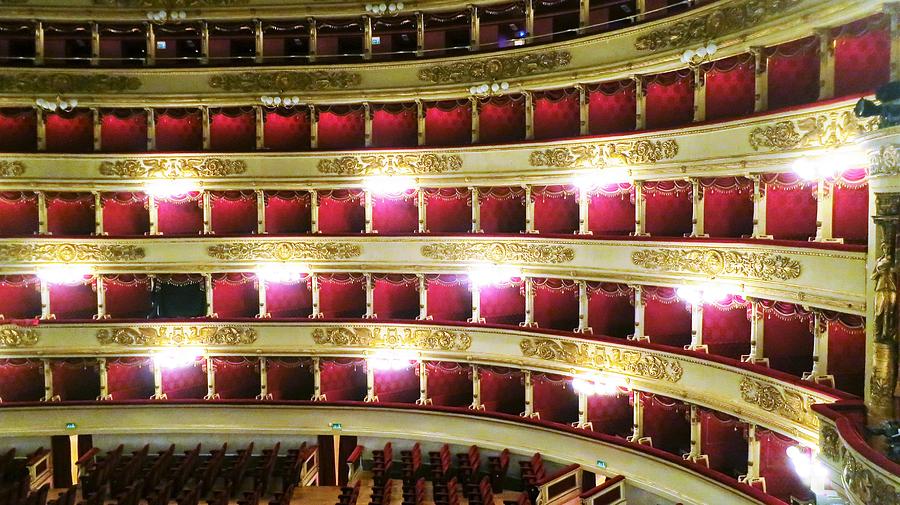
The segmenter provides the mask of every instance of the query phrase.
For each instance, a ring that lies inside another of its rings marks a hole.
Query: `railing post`
[[[480,224],[480,201],[478,188],[474,187],[470,187],[472,206],[471,208],[472,212],[472,226],[471,233],[483,233]]]
[[[52,367],[49,359],[41,359],[44,382],[44,396],[43,401],[47,402],[52,401],[54,396]]]
[[[427,366],[425,360],[420,360],[418,364],[419,386],[419,391],[420,395],[418,400],[416,402],[417,405],[428,405],[432,404],[432,400],[428,396]]]
[[[104,229],[103,204],[102,194],[98,191],[93,191],[92,193],[94,198],[95,216],[95,227],[94,236],[101,236],[105,235]]]
[[[753,46],[749,48],[751,53],[754,56],[755,90],[754,112],[762,112],[768,109],[768,71],[767,67],[768,59],[765,53],[765,47],[759,46]]]
[[[583,136],[588,135],[590,131],[589,119],[590,113],[590,109],[589,94],[586,85],[582,84],[578,84],[576,87],[579,94],[579,126],[580,124],[579,134]]]
[[[535,229],[534,217],[535,219],[535,205],[533,193],[533,187],[530,185],[524,185],[523,188],[525,193],[524,197],[525,207],[525,233],[530,234],[534,234],[539,232]]]
[[[265,113],[262,107],[258,105],[254,105],[255,123],[255,133],[256,139],[255,146],[257,150],[265,150]]]
[[[589,323],[588,317],[589,313],[589,299],[587,289],[587,281],[583,280],[577,280],[578,290],[579,314],[578,326],[574,331],[577,333],[592,333]]]
[[[154,151],[156,148],[156,126],[155,109],[151,108],[146,108],[147,126],[147,151]]]
[[[419,286],[418,292],[419,296],[419,313],[418,320],[428,320],[428,300],[427,291],[428,287],[425,275],[420,273],[421,274],[417,274]]]
[[[760,301],[756,298],[748,297],[747,300],[750,304],[750,347],[749,354],[741,356],[742,361],[768,366],[768,361],[764,356],[764,318],[760,306]]]
[[[416,191],[417,206],[418,222],[418,226],[417,230],[419,233],[423,233],[427,232],[427,203],[425,189],[423,188],[417,188]]]
[[[317,26],[316,19],[312,17],[308,17],[307,20],[309,32],[308,62],[312,63],[316,62],[317,57]]]
[[[213,358],[207,354],[204,358],[205,359],[207,376],[207,394],[204,400],[210,400],[218,398],[216,391],[215,372]]]
[[[210,121],[209,107],[205,106],[200,106],[201,114],[202,138],[202,147],[204,151],[209,151],[211,148]]]
[[[167,397],[163,390],[162,377],[162,370],[160,365],[155,359],[151,359],[151,363],[153,368],[154,388],[154,394],[152,398],[157,400],[166,399]]]
[[[46,115],[43,109],[38,107],[36,110],[36,127],[37,140],[36,144],[37,150],[42,152],[47,150],[46,133]]]
[[[766,223],[767,211],[766,198],[767,193],[762,174],[753,174],[749,176],[753,182],[753,231],[752,238],[765,239],[771,239],[772,235],[767,235],[767,228]]]
[[[473,403],[468,407],[473,410],[484,410],[484,406],[481,401],[481,393],[480,370],[477,365],[471,364],[472,380],[473,391],[472,389]]]
[[[417,146],[424,146],[426,143],[427,136],[426,127],[426,113],[422,99],[416,99],[417,117]]]
[[[363,60],[371,60],[373,48],[372,39],[373,35],[372,24],[372,18],[367,15],[362,15],[363,33]]]
[[[702,65],[692,65],[693,81],[694,112],[693,119],[694,122],[703,122],[706,118],[706,94],[705,71]]]
[[[704,190],[699,177],[689,178],[692,186],[692,209],[693,213],[692,220],[692,228],[691,237],[709,237],[705,232],[705,219]]]
[[[268,385],[267,370],[268,372],[267,358],[263,356],[259,358],[260,382],[260,394],[259,399],[263,400],[270,399],[268,391]]]
[[[42,66],[45,62],[45,34],[42,20],[35,23],[35,51],[34,66]]]
[[[103,276],[98,274],[95,278],[94,282],[96,291],[97,305],[96,319],[104,319],[108,318],[106,311],[106,294],[103,280]]]
[[[99,357],[98,361],[100,385],[100,394],[98,398],[100,400],[111,400],[112,398],[109,393],[108,378],[108,363],[106,357]]]
[[[635,230],[632,236],[639,237],[650,236],[646,231],[645,217],[646,213],[646,201],[643,192],[643,181],[634,181],[635,207]]]
[[[635,333],[629,338],[633,340],[644,341],[648,340],[644,333],[644,314],[645,304],[641,285],[632,285],[634,304],[634,323]]]
[[[326,395],[322,394],[321,389],[321,359],[318,357],[313,357],[312,362],[314,385],[314,393],[311,399],[313,401],[327,401]]]
[[[480,48],[480,16],[478,6],[469,4],[468,6],[470,21],[470,45],[469,50],[472,52],[477,52]]]
[[[91,21],[91,47],[90,66],[98,66],[100,62],[100,40],[99,23]]]
[[[372,191],[366,189],[363,190],[364,196],[364,212],[365,216],[364,231],[366,233],[377,233],[374,229],[373,218],[373,196]]]
[[[477,144],[480,139],[480,113],[479,109],[480,103],[476,97],[470,97],[471,116],[471,126],[472,130],[471,141],[472,144]]]
[[[416,17],[416,56],[420,57],[424,56],[425,46],[425,26],[424,13],[420,11],[416,11],[415,15]]]
[[[842,243],[843,239],[833,237],[833,196],[834,184],[825,177],[821,177],[817,179],[816,195],[817,201],[816,214],[816,231],[815,242],[835,242]]]
[[[590,0],[579,0],[579,23],[578,34],[582,35],[590,24]]]
[[[530,44],[534,42],[534,16],[535,14],[534,9],[533,0],[524,0],[525,14],[525,24],[526,40],[526,44]]]
[[[367,393],[364,402],[370,403],[379,401],[375,391],[375,377],[374,373],[375,371],[367,359],[366,364],[366,385]]]
[[[207,21],[201,21],[201,52],[200,65],[209,65],[209,25]]]
[[[259,64],[264,63],[265,56],[264,55],[264,33],[261,19],[254,19],[254,38],[255,44],[254,59],[254,63]]]
[[[144,23],[146,36],[146,54],[144,62],[144,66],[154,66],[156,62],[156,42],[155,29],[153,23]]]
[[[833,37],[831,28],[820,28],[815,30],[819,39],[820,47],[820,75],[819,100],[826,100],[834,97],[835,68],[834,49],[835,41]]]
[[[520,323],[520,326],[525,327],[537,327],[537,323],[534,322],[534,304],[535,290],[532,276],[524,277],[523,284],[524,282],[525,302],[525,318],[524,322]]]
[[[270,317],[267,309],[266,292],[266,280],[259,276],[257,277],[258,295],[258,305],[259,309],[258,312],[257,317],[262,318],[266,318]]]
[[[472,317],[467,322],[474,323],[480,323],[484,321],[480,314],[480,287],[476,282],[471,282],[470,287],[472,298]]]
[[[633,428],[632,435],[627,439],[631,442],[638,443],[644,438],[643,431],[643,408],[641,398],[642,393],[637,390],[633,390]]]
[[[363,102],[364,122],[364,147],[371,147],[373,141],[372,137],[373,127],[373,122],[372,111],[371,106],[369,102]]]
[[[522,91],[525,99],[525,140],[534,140],[534,118],[535,108],[533,92],[528,91]]]
[[[821,309],[813,309],[813,367],[810,372],[804,374],[803,379],[834,387],[834,376],[829,373],[828,349],[829,341],[829,325],[824,313]]]
[[[204,190],[203,189],[202,194],[203,226],[203,234],[208,235],[213,233],[212,226],[211,192]]]
[[[49,235],[48,222],[48,209],[46,197],[46,193],[43,191],[37,191],[38,217],[38,231],[39,235]]]
[[[364,273],[365,281],[366,308],[366,312],[363,318],[366,319],[371,319],[378,318],[374,311],[374,285],[373,278],[371,273]]]
[[[93,148],[93,152],[100,152],[102,149],[102,125],[99,108],[98,107],[91,108],[92,118],[92,126]]]
[[[636,117],[635,130],[642,130],[646,128],[646,94],[642,76],[638,75],[635,75],[631,77],[635,84],[636,112]]]
[[[214,312],[213,287],[212,278],[210,273],[203,273],[204,281],[204,288],[206,304],[206,317],[218,317]]]
[[[685,347],[686,350],[702,351],[707,352],[707,346],[703,344],[703,301],[699,301],[696,303],[690,302],[691,320],[691,344]]]
[[[320,311],[320,288],[318,280],[318,274],[315,273],[311,273],[312,299],[312,312],[310,318],[314,319],[323,317]]]
[[[311,188],[309,191],[310,198],[311,214],[311,234],[319,233],[318,222],[318,218],[319,210],[317,190]]]
[[[260,189],[255,190],[257,202],[257,234],[261,235],[266,234],[266,200],[265,191]]]
[[[521,416],[526,418],[539,417],[539,413],[535,413],[533,405],[534,399],[534,390],[532,376],[532,372],[529,370],[524,370],[523,373],[525,392],[525,409]]]

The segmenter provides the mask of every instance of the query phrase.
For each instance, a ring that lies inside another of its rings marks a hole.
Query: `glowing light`
[[[619,390],[624,384],[611,378],[606,378],[598,376],[588,376],[584,377],[576,377],[571,380],[575,393],[583,394],[589,396],[597,395],[602,396],[613,396],[619,394]]]
[[[731,293],[721,285],[717,284],[708,284],[703,287],[702,292],[703,300],[708,303],[720,302],[727,298]]]
[[[472,284],[478,286],[489,286],[499,284],[506,283],[515,278],[521,278],[523,274],[519,268],[509,265],[489,264],[475,265],[470,271],[468,276]]]
[[[154,354],[153,359],[154,363],[161,368],[181,368],[195,364],[203,354],[202,349],[189,347],[175,347],[164,349]]]
[[[297,263],[270,263],[257,266],[255,272],[258,278],[264,282],[283,283],[293,283],[298,282],[304,277],[302,276],[310,271],[308,265]]]
[[[90,276],[92,272],[89,267],[83,265],[69,264],[64,265],[54,265],[40,268],[37,272],[37,276],[43,281],[52,284],[77,284],[82,282],[86,276]]]
[[[368,363],[374,370],[404,370],[417,363],[417,356],[415,352],[406,350],[381,350],[368,358]]]
[[[793,170],[800,178],[807,180],[813,180],[818,179],[819,173],[815,164],[811,159],[804,157],[802,158],[798,158],[793,164]]]
[[[372,176],[366,178],[364,182],[365,189],[374,194],[398,194],[417,187],[415,178],[404,176]]]
[[[144,188],[145,192],[149,195],[158,198],[164,198],[179,195],[183,195],[192,192],[199,191],[200,187],[198,183],[194,181],[183,179],[159,179],[149,181],[145,183]]]
[[[676,289],[676,295],[684,301],[689,303],[693,305],[701,303],[703,300],[703,296],[702,292],[698,289],[694,287],[687,286],[683,286]]]

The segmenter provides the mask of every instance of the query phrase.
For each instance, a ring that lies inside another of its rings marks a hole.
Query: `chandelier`
[[[66,100],[58,96],[53,100],[47,100],[42,98],[38,98],[34,101],[36,106],[42,109],[50,112],[54,112],[58,110],[64,112],[71,112],[78,104],[78,100],[74,98]]]

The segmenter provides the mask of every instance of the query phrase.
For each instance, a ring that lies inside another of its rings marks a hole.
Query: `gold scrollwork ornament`
[[[143,346],[155,347],[160,346],[213,345],[232,346],[253,344],[257,339],[257,333],[253,328],[222,325],[224,326],[155,326],[103,328],[97,331],[97,340],[102,345]]]
[[[453,243],[433,244],[422,246],[421,253],[424,257],[435,260],[456,261],[484,261],[496,263],[510,262],[556,264],[569,262],[573,260],[575,255],[574,249],[562,246],[511,242],[485,242],[481,243],[463,242]]]
[[[348,89],[359,85],[361,78],[360,73],[343,71],[311,71],[285,70],[274,72],[249,72],[233,73],[221,72],[210,77],[208,82],[210,87],[219,88],[225,91],[252,92],[268,92],[273,90],[290,91],[310,91],[340,89]]]
[[[788,280],[798,278],[802,271],[800,262],[789,257],[764,253],[711,249],[648,249],[632,252],[632,263],[643,268],[666,272],[682,272],[706,275],[713,278],[722,275],[727,275],[760,280]]]
[[[74,262],[110,262],[138,260],[144,258],[145,252],[143,248],[138,246],[122,244],[71,243],[20,243],[16,244],[0,244],[0,261],[43,262],[69,263]]]
[[[350,156],[320,160],[317,166],[320,173],[339,175],[405,175],[438,174],[457,171],[462,168],[462,158],[458,155],[443,155],[428,153],[424,154],[385,154]]]
[[[19,176],[25,173],[25,167],[24,163],[20,161],[16,161],[0,160],[0,177],[12,177]]]
[[[679,147],[676,140],[672,139],[656,141],[641,139],[642,140],[601,143],[589,143],[575,144],[548,149],[532,151],[529,158],[530,166],[568,168],[593,168],[604,167],[612,162],[616,162],[626,165],[652,164],[664,160],[674,158],[678,153]]]
[[[247,165],[243,160],[209,157],[201,158],[157,158],[123,159],[112,161],[104,161],[100,164],[99,171],[101,175],[110,176],[142,178],[183,178],[220,177],[242,174],[247,171]]]
[[[852,110],[841,110],[821,113],[796,119],[777,122],[773,125],[757,127],[752,130],[749,135],[749,144],[755,150],[787,150],[817,147],[834,147],[846,143],[859,134],[877,129],[877,123],[874,118],[864,119],[856,117]]]
[[[347,259],[360,256],[362,252],[361,246],[356,244],[333,242],[270,241],[263,242],[239,242],[219,244],[208,247],[207,252],[213,258],[224,260],[286,261],[295,260],[317,259],[322,260]]]
[[[37,330],[29,328],[22,328],[5,326],[0,328],[0,347],[5,348],[30,347],[36,345],[39,339]]]
[[[449,84],[523,77],[555,70],[568,66],[571,61],[571,54],[567,51],[546,51],[538,53],[531,53],[519,55],[484,58],[441,65],[430,65],[420,70],[418,76],[421,81],[437,84]]]
[[[471,347],[472,339],[468,333],[439,329],[417,328],[377,327],[326,327],[313,330],[313,339],[317,345],[327,345],[339,347],[376,347],[399,348],[450,351],[466,351]]]

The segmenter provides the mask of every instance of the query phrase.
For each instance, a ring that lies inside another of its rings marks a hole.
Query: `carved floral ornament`
[[[430,259],[448,261],[483,261],[495,263],[535,263],[554,264],[571,262],[575,257],[574,249],[564,246],[510,242],[484,242],[480,243],[464,242],[425,245],[421,249],[421,254],[425,257]]]
[[[355,72],[339,71],[311,71],[285,70],[274,72],[263,72],[219,73],[210,77],[208,83],[211,88],[221,89],[228,92],[270,92],[274,90],[286,91],[312,91],[348,89],[360,85],[361,75]]]
[[[567,51],[547,51],[537,53],[476,59],[441,65],[430,65],[420,70],[418,76],[421,81],[437,84],[448,84],[498,80],[516,77],[523,77],[555,70],[568,66],[571,62],[571,54]]]
[[[438,174],[459,171],[462,167],[462,159],[460,155],[414,154],[386,154],[347,156],[331,159],[323,159],[318,162],[318,171],[323,174],[369,176],[374,175],[405,175]]]
[[[869,505],[895,505],[900,504],[900,490],[897,485],[884,478],[870,467],[865,465],[862,459],[844,445],[837,431],[830,424],[822,424],[820,435],[820,448],[822,456],[832,464],[840,473],[843,486],[852,497],[854,503],[863,503]]]
[[[123,327],[97,330],[97,342],[103,345],[140,346],[148,347],[167,346],[204,345],[236,346],[253,344],[257,339],[257,332],[251,328],[232,326],[156,326],[152,327]]]
[[[764,150],[773,151],[799,149],[817,147],[834,147],[848,142],[857,135],[877,129],[877,118],[857,118],[850,109],[837,111],[826,112],[791,120],[781,121],[772,125],[757,127],[750,131],[748,142],[755,151]]]
[[[895,176],[900,175],[900,152],[898,152],[897,145],[891,144],[881,146],[876,150],[868,151],[869,167],[869,177],[878,177]]]
[[[361,246],[354,244],[334,242],[269,241],[264,242],[238,242],[221,244],[210,246],[207,250],[209,256],[222,260],[280,261],[299,260],[324,260],[347,259],[357,257],[362,254]]]
[[[244,173],[247,169],[246,162],[239,160],[207,157],[202,158],[153,158],[125,159],[114,161],[104,161],[100,164],[99,171],[101,175],[122,177],[145,178],[187,178],[222,177]]]
[[[138,260],[144,258],[145,252],[143,248],[131,245],[115,244],[77,243],[22,243],[20,244],[0,244],[0,261],[69,263],[74,262],[114,262]]]
[[[341,347],[372,347],[395,348],[429,350],[440,351],[466,351],[471,347],[472,339],[468,333],[439,329],[415,328],[379,327],[330,327],[328,328],[318,328],[313,331],[313,339],[317,345]]]
[[[743,252],[732,250],[678,248],[680,249],[646,249],[633,252],[631,257],[633,265],[662,272],[702,274],[713,278],[721,275],[763,280],[789,280],[798,278],[802,271],[800,262],[789,257],[762,252]]]
[[[94,93],[118,93],[137,90],[142,84],[139,78],[133,76],[115,75],[109,75],[94,73],[30,72],[21,72],[6,72],[0,73],[0,92],[13,93],[89,94]]]
[[[809,408],[810,401],[806,401],[802,395],[764,382],[747,377],[743,377],[739,386],[741,397],[744,402],[752,404],[767,412],[773,413],[790,420],[811,428],[818,429],[819,423],[818,419]]]
[[[250,0],[94,0],[95,5],[113,6],[137,8],[164,8],[168,9],[192,7],[219,7],[243,5],[247,5]]]
[[[674,158],[678,153],[679,148],[675,139],[658,141],[642,140],[600,143],[594,143],[574,144],[556,148],[532,151],[529,159],[531,166],[542,166],[564,168],[592,168],[608,166],[612,161],[625,165],[649,164],[668,159]]]
[[[34,329],[30,329],[8,326],[0,327],[0,348],[6,348],[29,347],[36,345],[39,339],[38,331]]]

